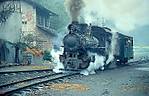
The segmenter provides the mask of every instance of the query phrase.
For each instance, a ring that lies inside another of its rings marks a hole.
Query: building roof
[[[45,12],[52,16],[59,16],[57,14],[49,10],[40,4],[35,2],[34,0],[21,0],[23,1],[34,6],[35,7],[40,10],[42,10],[42,12]]]
[[[37,25],[37,27],[41,30],[43,30],[41,31],[48,35],[49,34],[54,37],[57,37],[56,30],[51,30],[53,29],[49,30],[51,29],[47,29]]]

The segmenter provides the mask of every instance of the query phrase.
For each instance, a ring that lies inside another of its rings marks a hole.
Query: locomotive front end
[[[77,34],[78,30],[77,27],[78,27],[76,23],[74,24],[70,24],[68,27],[69,33],[63,38],[64,50],[63,54],[61,55],[60,56],[60,62],[63,63],[64,67],[66,70],[69,69],[76,70],[80,69],[84,69],[88,67],[89,66],[90,58],[88,58],[88,56],[87,52],[84,47],[83,44],[85,44],[81,42],[83,42],[82,36],[78,33]]]
[[[60,60],[63,64],[65,69],[71,69],[75,70],[79,69],[79,64],[82,62],[78,59],[78,55],[79,55],[77,51],[80,45],[80,40],[79,36],[73,33],[70,33],[66,35],[63,40],[64,47],[64,51],[63,55],[60,55]]]
[[[65,51],[73,51],[73,52],[77,50],[79,48],[80,44],[80,40],[79,36],[74,33],[70,33],[72,34],[68,34],[64,37],[63,42]]]

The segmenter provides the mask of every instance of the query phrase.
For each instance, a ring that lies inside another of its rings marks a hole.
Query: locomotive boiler
[[[69,32],[63,39],[64,50],[62,55],[59,56],[60,62],[64,65],[64,69],[77,70],[84,69],[88,67],[91,62],[95,63],[95,54],[97,54],[100,56],[104,56],[105,58],[105,62],[104,60],[105,65],[103,66],[108,66],[111,64],[111,60],[107,65],[106,62],[108,59],[110,53],[113,49],[112,48],[112,34],[110,29],[105,27],[93,26],[83,23],[82,24],[77,22],[72,22],[68,27]],[[119,65],[121,63],[126,63],[129,59],[133,58],[133,41],[132,37],[126,36],[122,34],[120,34],[114,39],[120,40],[116,46],[118,46],[114,48],[119,52],[115,52],[120,54],[113,54],[114,58],[113,60],[118,62],[115,63],[117,66],[119,61]],[[129,54],[124,54],[127,53]],[[127,47],[127,51],[126,49]]]

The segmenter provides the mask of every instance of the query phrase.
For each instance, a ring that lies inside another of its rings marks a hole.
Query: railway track
[[[54,73],[52,74],[45,75],[43,76],[39,76],[41,77],[37,76],[37,77],[23,80],[11,83],[2,85],[0,87],[0,96],[2,95],[3,96],[8,96],[14,93],[22,90],[26,88],[27,88],[41,84],[50,82],[60,79],[74,75],[80,74],[78,73],[66,73],[68,74],[60,73]]]
[[[26,70],[20,71],[22,70],[18,71],[4,71],[0,72],[0,74],[4,74],[17,73],[21,73],[21,72],[25,73],[30,72],[28,73],[35,72],[45,72],[52,71],[52,69],[41,69],[39,70]]]
[[[1,88],[12,85],[19,83],[20,83],[32,80],[37,79],[43,78],[47,76],[49,76],[51,75],[51,72],[50,75],[49,74],[47,75],[38,76],[31,78],[29,77],[28,79],[18,80],[20,81],[16,81],[9,83],[5,83],[7,84],[0,85],[0,89]],[[37,75],[38,75],[38,74],[37,73]]]
[[[149,62],[149,59],[146,59],[142,60],[138,60],[127,63],[130,65],[137,64],[135,63],[140,64]]]
[[[15,70],[11,71],[1,71],[0,74],[0,80],[1,78],[0,86],[4,84],[6,84],[16,82],[20,80],[24,80],[28,78],[33,78],[37,76],[44,76],[42,75],[53,73],[53,70],[52,69],[49,69],[45,70],[28,70],[20,71],[22,70],[18,71],[13,71]]]
[[[12,67],[19,66],[24,66],[20,64],[9,64],[7,65],[0,66],[0,68]]]
[[[30,87],[42,84],[50,82],[63,78],[68,77],[70,76],[80,74],[78,73],[69,73],[65,74],[59,73],[50,73],[47,75],[37,76],[35,77],[22,80],[9,83],[1,85],[0,86],[0,96],[9,96],[9,95],[27,88],[31,88]],[[43,70],[37,70],[21,71],[16,71],[4,72],[0,72],[0,74],[13,73],[28,72],[35,72],[52,71],[52,69],[47,69]],[[136,63],[138,64],[145,63],[149,62],[149,60],[147,59],[145,60],[141,60],[129,62],[128,65],[131,65],[129,66],[136,64]]]

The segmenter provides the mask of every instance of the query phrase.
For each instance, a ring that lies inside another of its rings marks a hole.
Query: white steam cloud
[[[62,71],[58,69],[64,69],[64,67],[62,63],[61,63],[59,59],[59,54],[60,56],[63,52],[63,48],[59,49],[61,50],[52,49],[51,54],[53,58],[53,63],[56,64],[55,68],[52,70],[57,73],[62,72]]]
[[[110,48],[108,59],[107,58],[106,64],[108,64],[112,61],[114,60],[114,54],[116,54],[116,50],[120,50],[118,49],[116,49],[117,39],[116,40],[117,33],[115,32],[113,32],[111,42],[111,50]]]
[[[120,31],[131,31],[135,29],[136,27],[140,26],[149,25],[149,10],[148,5],[149,1],[147,0],[83,0],[85,4],[84,13],[85,18],[84,18],[87,23],[92,23],[97,19],[103,18],[107,20],[112,21],[112,24],[113,22],[115,28]]]
[[[94,72],[100,68],[102,70],[104,70],[104,63],[105,57],[104,56],[100,56],[96,53],[89,53],[89,55],[94,55],[95,57],[95,62],[90,62],[90,64],[88,68],[80,72],[82,73],[79,74],[87,75],[91,74],[95,74],[96,73]]]

